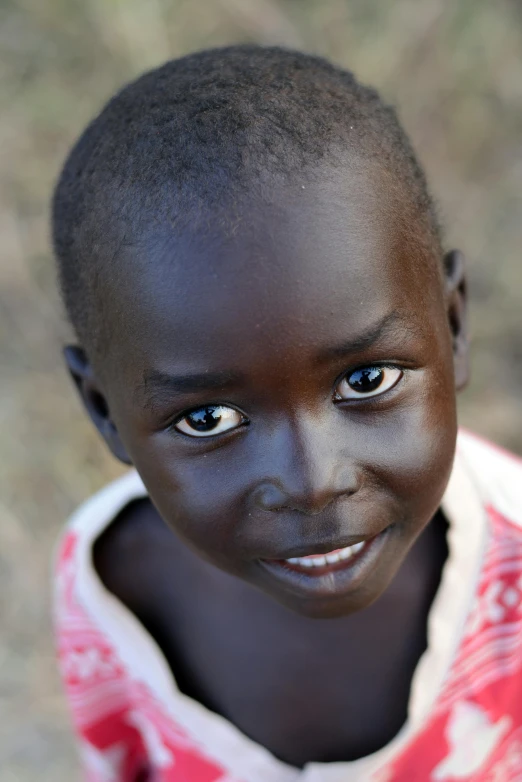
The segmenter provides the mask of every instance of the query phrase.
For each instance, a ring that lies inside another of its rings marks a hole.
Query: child
[[[60,545],[57,563],[56,627],[62,671],[89,782],[322,782],[509,781],[522,780],[522,463],[456,427],[455,392],[467,382],[464,268],[460,252],[444,253],[425,179],[393,111],[352,76],[321,59],[275,48],[240,46],[194,54],[146,74],[114,97],[73,148],[56,189],[53,214],[54,240],[64,299],[81,346],[66,348],[66,360],[89,414],[116,458],[136,468],[88,501],[72,518]]]

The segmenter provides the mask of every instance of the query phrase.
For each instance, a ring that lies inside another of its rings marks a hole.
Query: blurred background
[[[381,90],[387,99],[396,104],[428,173],[446,230],[447,244],[460,246],[470,259],[473,353],[473,382],[461,400],[461,423],[522,454],[522,2],[511,0],[269,0],[0,0],[0,171],[0,782],[67,782],[78,778],[75,752],[54,661],[50,623],[49,564],[55,540],[66,517],[79,502],[120,471],[102,448],[83,413],[61,364],[60,346],[70,336],[57,295],[48,232],[49,197],[57,172],[72,141],[115,89],[148,67],[194,49],[242,41],[283,44],[327,55]]]

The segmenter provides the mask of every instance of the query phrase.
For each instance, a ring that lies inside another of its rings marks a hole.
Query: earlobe
[[[132,461],[128,455],[112,419],[106,397],[94,375],[92,367],[84,350],[78,345],[69,345],[64,348],[63,353],[67,368],[77,388],[84,405],[92,421],[115,457],[125,464],[131,465]]]
[[[452,250],[445,255],[444,260],[445,284],[445,292],[448,322],[452,338],[453,344],[455,383],[457,391],[463,389],[469,380],[469,349],[467,319],[467,286],[464,254],[458,250]]]

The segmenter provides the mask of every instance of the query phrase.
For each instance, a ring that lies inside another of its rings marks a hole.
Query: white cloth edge
[[[146,685],[168,713],[194,740],[203,754],[214,760],[230,774],[252,782],[367,782],[369,776],[400,753],[422,727],[432,708],[457,650],[476,587],[487,537],[483,496],[468,466],[475,444],[474,436],[460,432],[458,439],[454,466],[442,505],[450,525],[448,543],[450,552],[428,620],[428,648],[419,661],[412,682],[407,721],[399,733],[386,747],[359,760],[336,763],[310,763],[301,771],[278,760],[267,750],[247,737],[230,722],[178,691],[171,671],[159,647],[133,614],[104,587],[93,566],[92,551],[94,541],[124,507],[133,500],[147,495],[143,482],[134,470],[110,484],[81,506],[71,518],[68,528],[80,533],[76,556],[76,590],[77,598],[93,622],[110,641],[132,677]]]

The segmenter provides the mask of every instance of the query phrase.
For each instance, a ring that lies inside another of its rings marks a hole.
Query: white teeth
[[[291,564],[299,564],[304,565],[307,567],[313,567],[313,563],[312,560],[310,560],[302,558],[290,558],[286,560],[284,560]]]
[[[320,567],[329,564],[334,564],[348,559],[362,550],[366,544],[366,540],[361,542],[327,554],[323,555],[290,558],[285,561],[293,565],[297,565],[308,568],[315,567]]]

